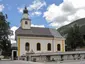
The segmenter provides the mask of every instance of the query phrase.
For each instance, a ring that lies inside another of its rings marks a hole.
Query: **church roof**
[[[62,37],[59,32],[55,29],[49,28],[45,28],[35,27],[31,27],[31,29],[23,29],[20,27],[16,30],[15,34],[16,32],[16,36],[35,36],[39,37],[37,36],[42,37]]]

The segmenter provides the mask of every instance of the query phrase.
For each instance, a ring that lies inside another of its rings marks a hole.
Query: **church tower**
[[[26,6],[23,11],[23,15],[21,21],[21,28],[24,29],[31,29],[31,21],[28,16],[28,11]]]

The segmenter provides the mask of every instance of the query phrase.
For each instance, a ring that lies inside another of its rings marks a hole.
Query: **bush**
[[[0,56],[0,59],[4,58],[4,56]]]

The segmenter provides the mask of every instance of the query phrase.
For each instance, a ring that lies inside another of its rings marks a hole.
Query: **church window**
[[[47,50],[50,51],[51,51],[51,44],[49,42],[47,45]]]
[[[28,24],[27,20],[26,22],[25,20],[25,24]]]
[[[41,44],[39,43],[37,43],[37,50],[40,51],[41,49]]]
[[[57,44],[57,51],[60,51],[61,49],[61,48],[60,44]]]
[[[29,46],[30,46],[28,42],[26,42],[25,46],[25,50],[28,51],[29,51]]]

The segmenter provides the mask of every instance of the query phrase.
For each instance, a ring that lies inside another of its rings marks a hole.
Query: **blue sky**
[[[20,21],[22,17],[22,12],[25,6],[27,6],[27,8],[29,12],[29,16],[31,20],[31,24],[32,22],[31,26],[36,27],[45,27],[54,28],[56,29],[62,26],[70,23],[74,21],[75,20],[82,18],[85,18],[85,0],[0,0],[0,12],[4,12],[3,13],[8,15],[8,19],[6,19],[10,22],[11,30],[13,30],[13,33],[14,35],[10,37],[12,43],[16,42],[14,41],[15,37],[15,31],[20,25]]]
[[[70,23],[75,20],[82,18],[84,18],[85,16],[85,0],[0,0],[0,11],[4,13],[4,14],[8,14],[8,21],[10,22],[10,26],[12,27],[14,26],[19,27],[20,25],[20,21],[22,17],[22,12],[25,6],[27,6],[27,7],[29,11],[29,16],[31,20],[32,26],[37,27],[45,27],[54,28],[58,28],[62,26]]]
[[[62,2],[62,0],[51,0],[50,2],[49,0],[0,0],[0,3],[2,5],[3,4],[4,7],[3,12],[4,12],[4,14],[7,14],[8,15],[8,20],[10,22],[10,25],[12,27],[12,26],[16,26],[19,27],[20,26],[20,21],[22,16],[22,13],[19,12],[18,8],[24,8],[26,6],[29,7],[30,5],[33,5],[33,3],[35,1],[37,4],[38,2],[42,2],[43,5],[43,2],[45,2],[45,5],[42,6],[41,8],[38,10],[37,11],[40,11],[41,13],[40,15],[32,15],[33,12],[35,12],[36,10],[34,9],[34,10],[29,11],[29,16],[30,16],[30,18],[32,20],[31,22],[32,22],[32,24],[35,24],[35,25],[44,25],[45,27],[49,27],[49,23],[48,24],[44,17],[43,17],[43,14],[47,10],[47,8],[49,5],[53,4],[53,3],[57,5],[59,5]],[[37,1],[37,2],[36,1]]]

